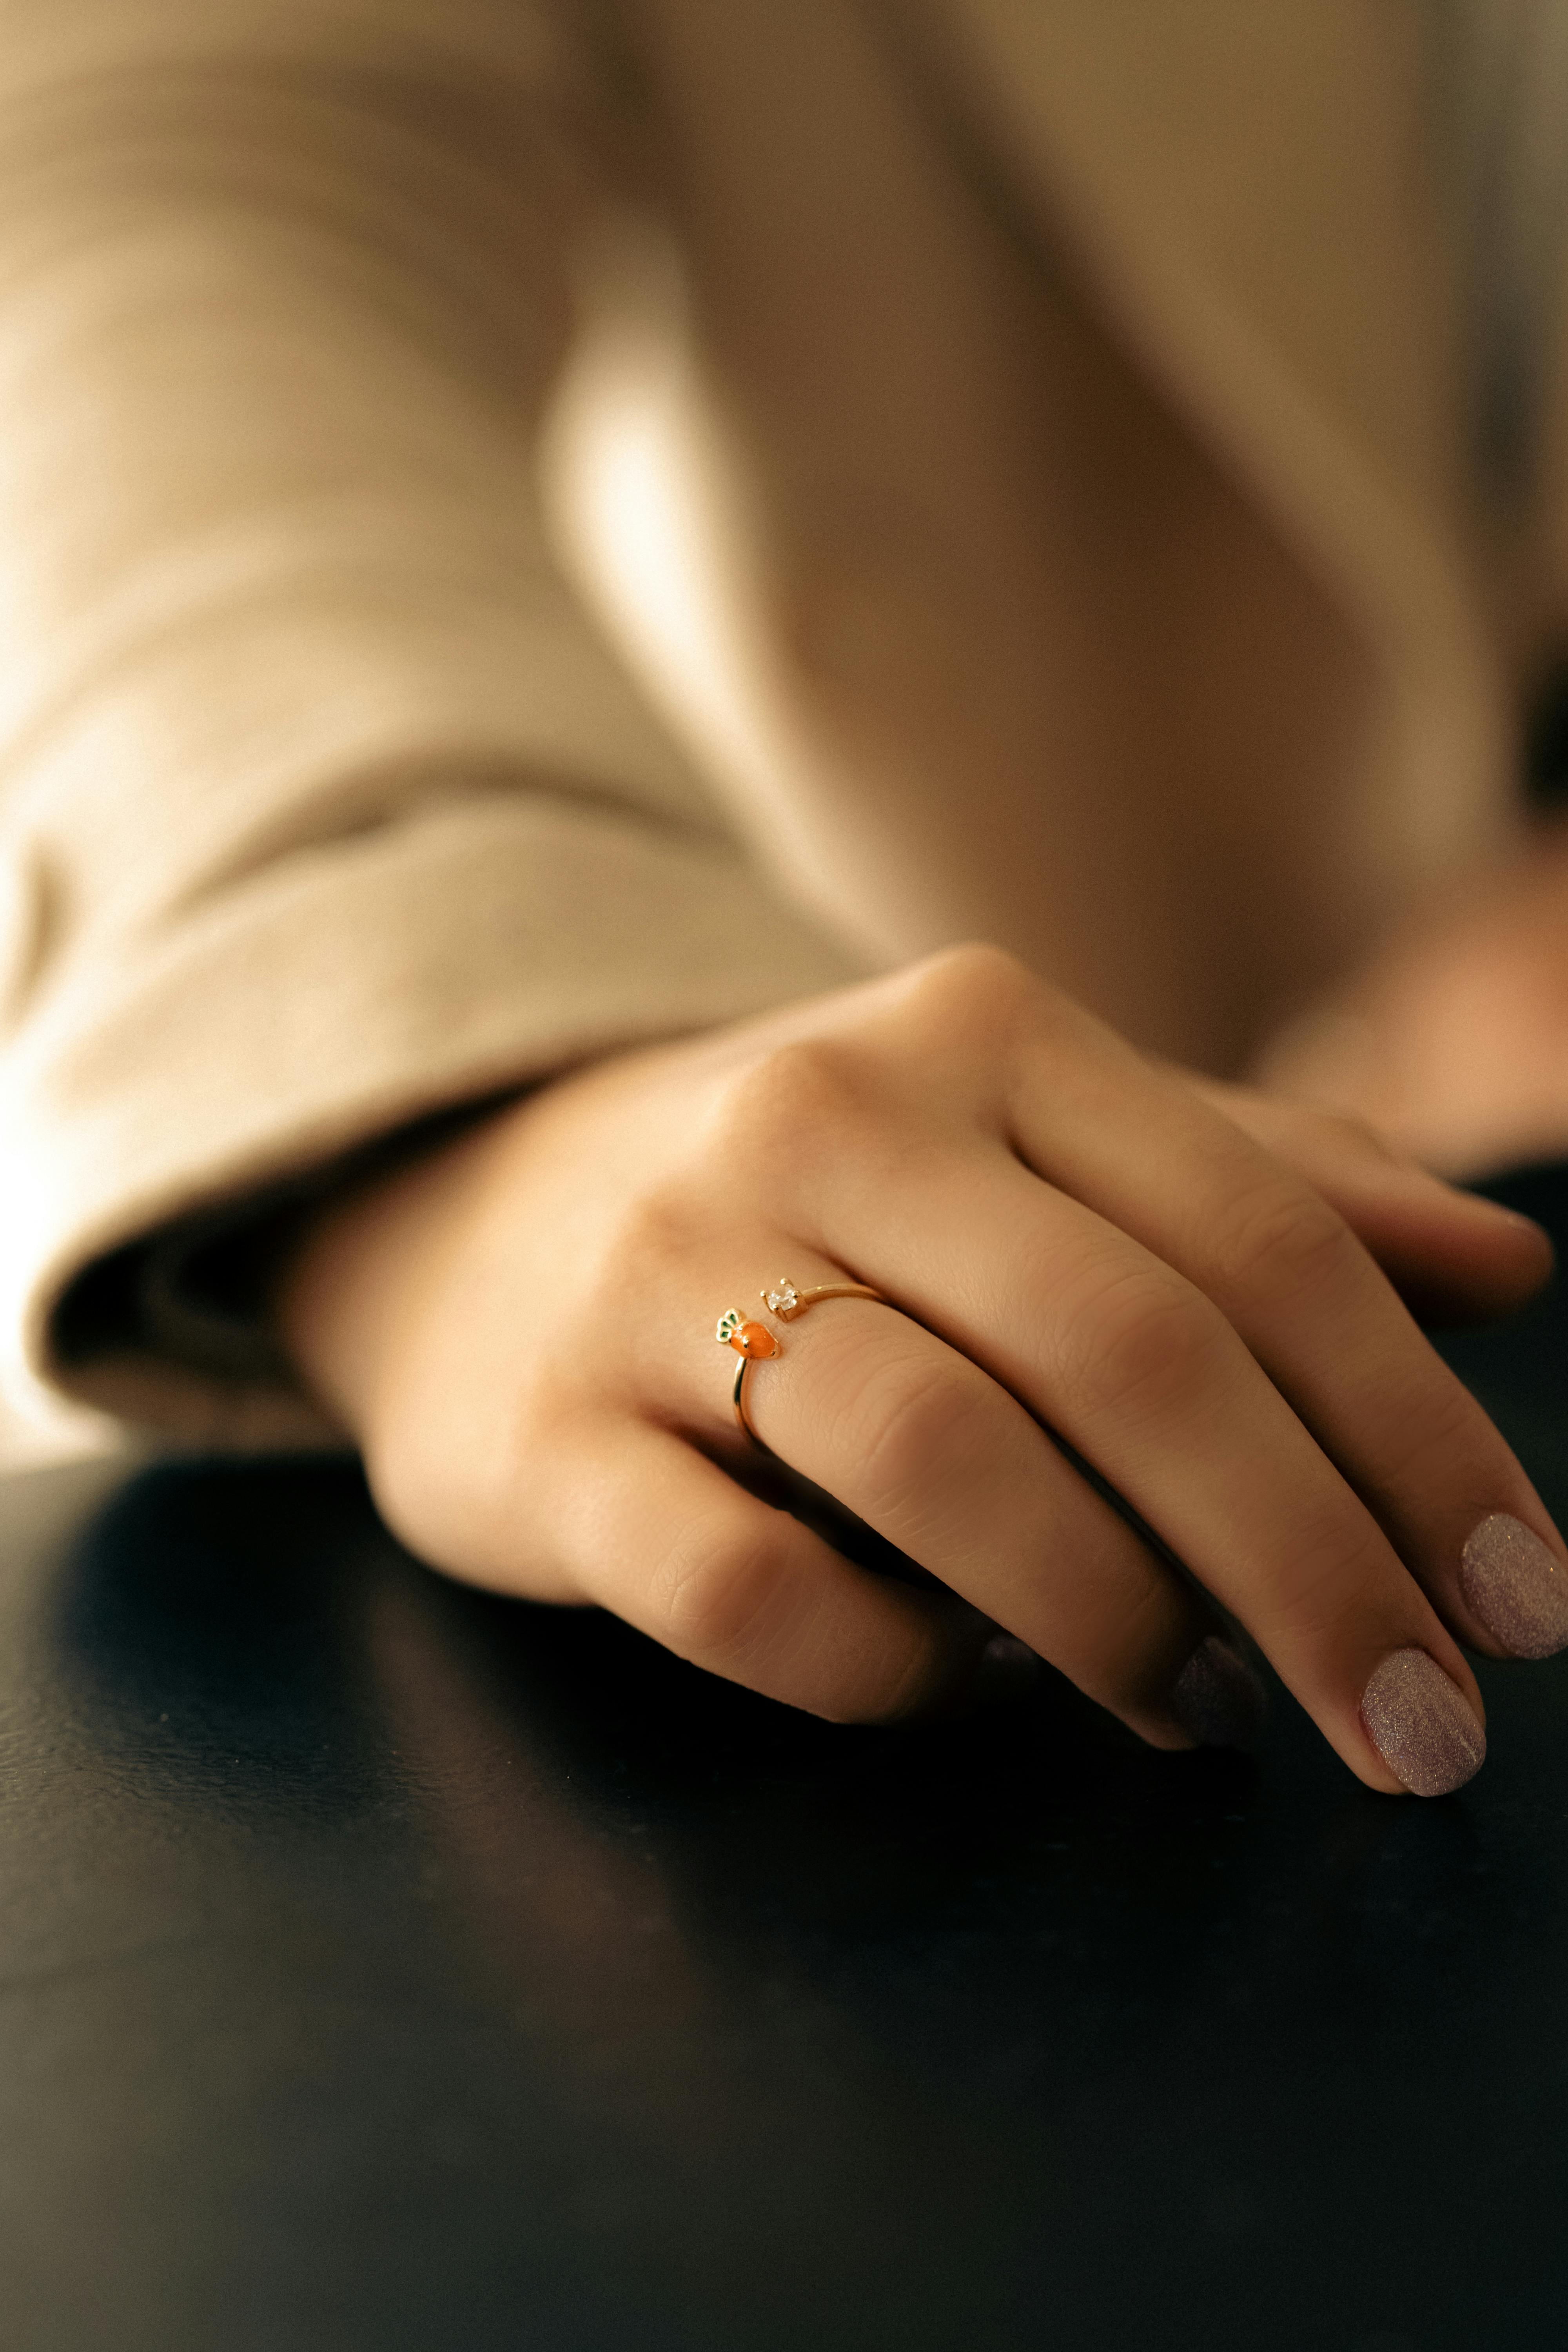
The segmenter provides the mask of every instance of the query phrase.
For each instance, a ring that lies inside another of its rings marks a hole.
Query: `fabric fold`
[[[200,1370],[147,1362],[132,1330],[75,1331],[72,1362],[61,1363],[51,1333],[63,1294],[93,1261],[203,1205],[256,1192],[450,1105],[502,1092],[620,1046],[710,1026],[854,978],[849,961],[781,905],[726,845],[680,840],[543,797],[456,793],[377,833],[323,846],[248,877],[107,986],[101,971],[58,997],[11,1054],[0,1085],[0,1138],[15,1137],[0,1273],[0,1314],[41,1374],[85,1402],[209,1439],[320,1433],[316,1421],[266,1383],[216,1381]]]

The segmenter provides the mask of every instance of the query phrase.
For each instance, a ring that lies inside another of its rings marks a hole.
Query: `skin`
[[[458,1576],[538,1600],[599,1602],[712,1671],[831,1718],[884,1723],[952,1700],[996,1626],[1020,1638],[1156,1747],[1189,1745],[1169,1706],[1173,1682],[1222,1608],[1247,1628],[1338,1753],[1370,1787],[1398,1788],[1359,1719],[1362,1689],[1390,1651],[1424,1647],[1483,1715],[1459,1643],[1497,1654],[1457,1581],[1464,1538],[1490,1511],[1509,1511],[1568,1554],[1503,1439],[1420,1334],[1398,1291],[1454,1314],[1502,1311],[1534,1290],[1551,1264],[1540,1230],[1394,1159],[1365,1129],[1149,1060],[1009,955],[963,948],[739,1027],[615,1058],[546,1087],[322,1213],[286,1275],[278,1303],[283,1334],[320,1398],[361,1444],[381,1508],[412,1547]],[[875,1576],[727,1472],[755,1469],[729,1412],[734,1357],[713,1345],[715,1318],[785,1273],[803,1286],[849,1276],[891,1302],[833,1301],[782,1328],[783,1354],[747,1375],[753,1422],[769,1448],[938,1579],[931,1591]],[[1134,1507],[1192,1571],[1182,1580],[1075,1473],[1041,1428],[1060,1432]]]
[[[1289,1025],[1258,1058],[1258,1074],[1271,1088],[1375,1123],[1386,1139],[1424,1163],[1460,1177],[1558,1157],[1568,1151],[1568,1091],[1563,1076],[1568,1025],[1568,823],[1560,816],[1535,827],[1514,859],[1416,911],[1306,1017]]]
[[[1169,1702],[1184,1663],[1226,1611],[1246,1625],[1350,1767],[1379,1790],[1396,1786],[1360,1724],[1360,1692],[1391,1649],[1426,1647],[1481,1713],[1458,1643],[1496,1654],[1458,1590],[1460,1547],[1479,1518],[1507,1510],[1563,1550],[1514,1459],[1400,1303],[1452,1316],[1506,1310],[1548,1271],[1545,1237],[1393,1157],[1368,1129],[1282,1096],[1358,1113],[1450,1169],[1568,1143],[1560,1072],[1568,860],[1491,877],[1489,900],[1432,909],[1392,940],[1382,887],[1358,869],[1359,807],[1381,743],[1377,667],[1347,621],[1079,295],[1070,252],[1040,257],[896,96],[855,11],[666,7],[641,6],[646,86],[669,118],[670,205],[703,301],[704,347],[731,423],[764,454],[748,492],[765,521],[758,625],[821,772],[790,803],[815,875],[841,877],[849,908],[879,910],[875,952],[899,962],[971,928],[1006,946],[911,960],[892,978],[723,1033],[618,1057],[542,1088],[321,1214],[281,1286],[280,1324],[307,1380],[363,1448],[382,1509],[409,1544],[456,1574],[538,1599],[603,1603],[712,1670],[831,1717],[889,1721],[961,1694],[994,1627],[1014,1633],[1156,1746],[1188,1745]],[[715,1318],[786,1273],[803,1286],[850,1274],[892,1303],[833,1302],[783,1328],[784,1353],[747,1375],[752,1419],[773,1452],[932,1572],[935,1591],[874,1578],[764,1495],[728,1408],[735,1359],[713,1345]],[[1269,1092],[1215,1085],[1137,1054],[1073,998],[1161,1051],[1236,1072],[1286,1011],[1320,1003],[1258,1061]],[[1044,1429],[1069,1439],[1187,1564],[1184,1581],[1072,1471]],[[1535,623],[1520,614],[1519,672],[1533,674]]]

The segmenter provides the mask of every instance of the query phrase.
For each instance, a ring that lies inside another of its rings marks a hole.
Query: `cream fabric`
[[[1555,310],[1568,243],[1568,0],[1425,0],[1440,151],[1459,264],[1463,338],[1472,439],[1479,466],[1500,503],[1528,497],[1539,460],[1542,404],[1547,395]]]
[[[1283,1004],[1428,878],[1494,846],[1507,826],[1508,660],[1489,599],[1497,544],[1470,474],[1453,240],[1434,184],[1421,12],[1391,0],[0,0],[0,834],[5,857],[0,1316],[33,1371],[115,1412],[212,1435],[269,1436],[313,1425],[275,1383],[184,1366],[122,1315],[55,1352],[59,1303],[97,1261],[216,1203],[246,1201],[432,1110],[525,1082],[615,1045],[724,1020],[977,930],[1030,954],[1160,1045],[1161,1004],[1208,984]],[[774,752],[745,775],[593,610],[552,531],[540,460],[590,317],[595,254],[675,257],[692,446],[715,482],[704,577],[721,590]],[[1110,840],[1155,980],[1125,1002],[1115,927],[1074,888]],[[1281,914],[1256,911],[1275,873],[1292,877]],[[1240,1048],[1216,1013],[1211,1059]]]

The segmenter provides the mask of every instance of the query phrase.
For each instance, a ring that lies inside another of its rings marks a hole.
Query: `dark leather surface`
[[[702,1678],[605,1619],[507,1605],[427,1576],[381,1535],[344,1465],[202,1464],[153,1468],[108,1491],[102,1471],[46,1473],[0,1487],[0,2339],[10,2352],[424,2352],[1052,2347],[1050,2352],[1487,2352],[1568,2343],[1568,1663],[1484,1671],[1493,1757],[1464,1796],[1427,1806],[1363,1792],[1284,1701],[1259,1760],[1148,1756],[1058,1684],[1005,1719],[910,1734],[834,1731]],[[1561,1303],[1453,1349],[1561,1510],[1568,1506]],[[1552,1172],[1508,1188],[1564,1228],[1568,1185]]]

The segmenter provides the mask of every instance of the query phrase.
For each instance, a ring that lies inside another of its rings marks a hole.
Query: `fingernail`
[[[973,1703],[985,1707],[1008,1704],[1025,1696],[1038,1679],[1041,1664],[1039,1657],[1023,1642],[1008,1635],[993,1636],[982,1652],[970,1694]]]
[[[1553,1250],[1554,1246],[1551,1234],[1539,1221],[1523,1213],[1476,1194],[1468,1194],[1468,1198],[1491,1212],[1495,1217],[1528,1233]]]
[[[1496,1512],[1481,1521],[1467,1539],[1461,1556],[1460,1586],[1469,1608],[1510,1653],[1521,1658],[1542,1659],[1568,1646],[1568,1573],[1544,1542],[1516,1517]]]
[[[938,1702],[931,1711],[933,1717],[942,1719],[966,1718],[977,1713],[1005,1707],[1023,1698],[1038,1681],[1042,1661],[1025,1643],[1004,1634],[992,1637],[984,1645],[967,1675]]]
[[[1511,1227],[1520,1234],[1528,1236],[1539,1248],[1549,1270],[1554,1269],[1557,1262],[1557,1246],[1552,1234],[1534,1219],[1517,1211],[1503,1208],[1499,1204],[1488,1202],[1483,1205],[1493,1208],[1499,1220]]]
[[[1450,1792],[1469,1781],[1486,1758],[1485,1731],[1458,1688],[1425,1651],[1410,1646],[1387,1655],[1371,1675],[1362,1696],[1361,1713],[1364,1728],[1388,1767],[1409,1790],[1420,1796],[1436,1796]]]
[[[1221,1637],[1211,1635],[1199,1644],[1187,1662],[1172,1692],[1168,1705],[1178,1724],[1198,1745],[1250,1749],[1256,1744],[1268,1706],[1263,1685],[1245,1660]]]

